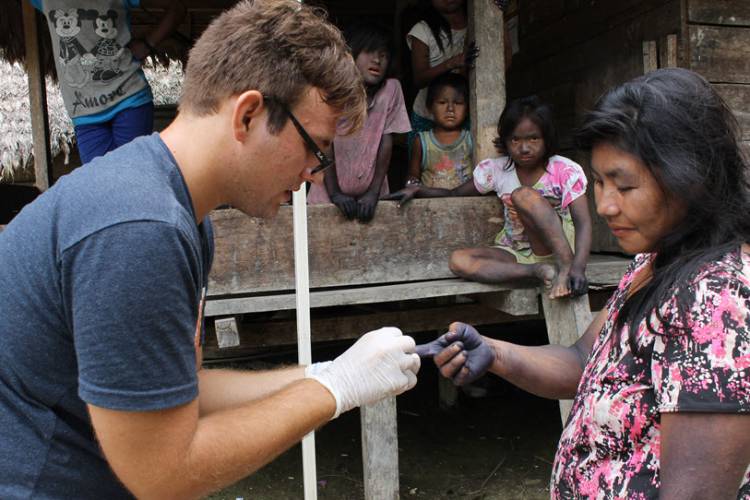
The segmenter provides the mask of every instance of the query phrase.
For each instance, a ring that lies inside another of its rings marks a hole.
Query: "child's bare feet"
[[[549,296],[551,299],[555,299],[570,296],[571,292],[569,287],[570,269],[562,269],[557,272]]]
[[[535,276],[544,284],[545,289],[551,289],[557,274],[557,271],[554,265],[543,263],[537,263],[533,265],[533,267]]]
[[[569,279],[570,269],[565,269],[560,273],[555,265],[543,263],[538,263],[534,265],[534,274],[543,282],[545,289],[549,291],[549,297],[553,299],[570,296]]]

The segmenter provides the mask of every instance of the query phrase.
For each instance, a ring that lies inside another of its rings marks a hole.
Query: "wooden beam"
[[[409,309],[385,311],[380,310],[364,313],[360,310],[350,310],[346,312],[338,312],[334,317],[313,317],[311,322],[312,342],[320,342],[355,339],[364,333],[388,325],[398,326],[404,333],[415,333],[427,331],[445,332],[452,321],[460,321],[476,325],[496,324],[535,318],[541,319],[541,316],[512,316],[482,305],[466,304],[436,307],[432,304],[427,307],[416,304]],[[280,346],[293,346],[296,342],[296,322],[292,319],[275,320],[269,319],[238,324],[240,343],[237,347],[219,349],[216,336],[212,334],[209,321],[204,350],[204,359],[212,359],[238,357],[256,353],[260,350],[276,348]]]
[[[738,27],[721,27],[701,25],[691,25],[688,27],[690,48],[690,69],[699,73],[711,82],[728,83],[750,83],[750,28]]]
[[[29,96],[31,115],[34,159],[35,185],[41,191],[48,189],[52,183],[50,140],[49,125],[47,109],[45,78],[41,63],[41,51],[40,34],[37,24],[36,11],[30,1],[22,1],[22,7],[26,53],[26,69],[28,77]]]
[[[398,445],[396,398],[390,397],[372,405],[362,407],[360,411],[365,500],[399,500]]]
[[[699,23],[721,25],[731,25],[750,26],[750,3],[746,0],[724,0],[720,1],[712,0],[688,0],[688,20],[692,23]]]
[[[497,134],[497,125],[499,117],[505,105],[506,96],[505,81],[504,44],[504,22],[502,13],[492,0],[474,0],[468,2],[469,14],[469,31],[480,50],[474,68],[469,71],[470,97],[470,111],[472,131],[475,146],[474,157],[476,163],[484,159],[497,156],[493,141]]]
[[[645,74],[658,69],[658,59],[657,46],[656,41],[651,40],[643,41],[643,73]]]
[[[464,247],[489,245],[502,227],[502,213],[500,203],[496,196],[424,199],[415,200],[399,210],[395,201],[380,201],[374,220],[367,224],[347,220],[333,204],[308,206],[310,286],[314,288],[386,283],[447,278],[453,276],[448,267],[449,256],[453,250]],[[294,289],[294,269],[292,235],[292,208],[284,205],[274,220],[265,220],[248,217],[236,210],[218,210],[211,214],[214,225],[216,250],[210,277],[209,295],[253,293]]]
[[[512,290],[535,289],[537,285],[524,283],[488,284],[479,283],[456,278],[443,279],[360,287],[350,287],[331,290],[313,290],[310,297],[312,308],[392,302],[438,297],[507,291]],[[207,302],[205,312],[206,317],[232,315],[270,311],[290,310],[296,307],[294,292],[283,292],[274,294],[220,298],[210,298]],[[598,286],[610,286],[618,283],[630,261],[626,258],[612,257],[601,258],[593,258],[587,267],[586,274],[591,284]],[[523,292],[512,296],[528,303],[528,298]],[[515,306],[526,309],[527,305]],[[503,307],[512,307],[508,302]]]
[[[659,44],[659,68],[672,67],[678,67],[678,53],[677,42],[678,38],[676,34],[670,34],[661,38]]]

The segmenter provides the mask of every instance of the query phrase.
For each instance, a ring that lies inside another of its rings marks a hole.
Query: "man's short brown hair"
[[[361,78],[340,31],[326,20],[326,11],[299,3],[295,0],[243,0],[213,21],[198,40],[190,52],[179,110],[202,116],[217,112],[223,99],[250,90],[257,90],[275,99],[266,101],[269,111],[269,130],[276,134],[285,125],[287,117],[282,108],[275,104],[275,100],[291,108],[300,100],[309,86],[319,89],[328,105],[342,112],[342,117],[354,130],[360,126],[365,113],[365,93]]]

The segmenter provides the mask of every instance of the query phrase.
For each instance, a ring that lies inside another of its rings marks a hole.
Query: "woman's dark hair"
[[[707,265],[720,259],[750,240],[750,191],[747,161],[739,147],[739,127],[730,109],[709,83],[696,73],[683,69],[669,68],[655,71],[617,87],[600,98],[593,111],[588,114],[576,137],[579,147],[588,151],[600,144],[609,144],[637,157],[645,164],[668,199],[676,201],[685,208],[685,217],[658,243],[651,281],[628,298],[619,314],[616,326],[630,325],[629,343],[633,352],[637,353],[635,338],[638,326],[646,317],[648,330],[654,335],[659,324],[672,331],[683,331],[678,325],[685,325],[694,296],[694,279]],[[660,313],[659,306],[676,297],[677,317],[668,323]],[[651,324],[651,313],[655,313],[657,325]]]
[[[422,12],[420,18],[427,24],[435,39],[438,47],[442,52],[446,51],[442,40],[441,33],[445,33],[448,38],[449,44],[453,45],[453,40],[451,27],[449,23],[434,7],[431,0],[419,0],[419,10]],[[466,3],[465,1],[462,8],[466,9]]]
[[[440,91],[446,87],[454,88],[459,94],[463,95],[465,101],[468,105],[469,95],[467,81],[462,75],[454,73],[443,73],[431,81],[428,87],[426,97],[426,107],[431,107]]]
[[[534,95],[515,99],[507,104],[500,116],[497,128],[498,137],[493,140],[493,144],[499,153],[508,155],[508,161],[504,168],[509,169],[513,164],[508,151],[507,144],[519,123],[525,118],[529,119],[541,129],[545,147],[544,160],[546,164],[553,155],[557,154],[559,147],[558,137],[551,108],[538,97]]]

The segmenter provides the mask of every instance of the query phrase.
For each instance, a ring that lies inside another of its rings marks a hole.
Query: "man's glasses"
[[[286,105],[282,103],[277,99],[273,97],[264,95],[264,99],[276,103],[285,113],[291,121],[307,146],[318,160],[319,164],[311,170],[311,176],[324,171],[335,163],[322,151],[300,123]]]

